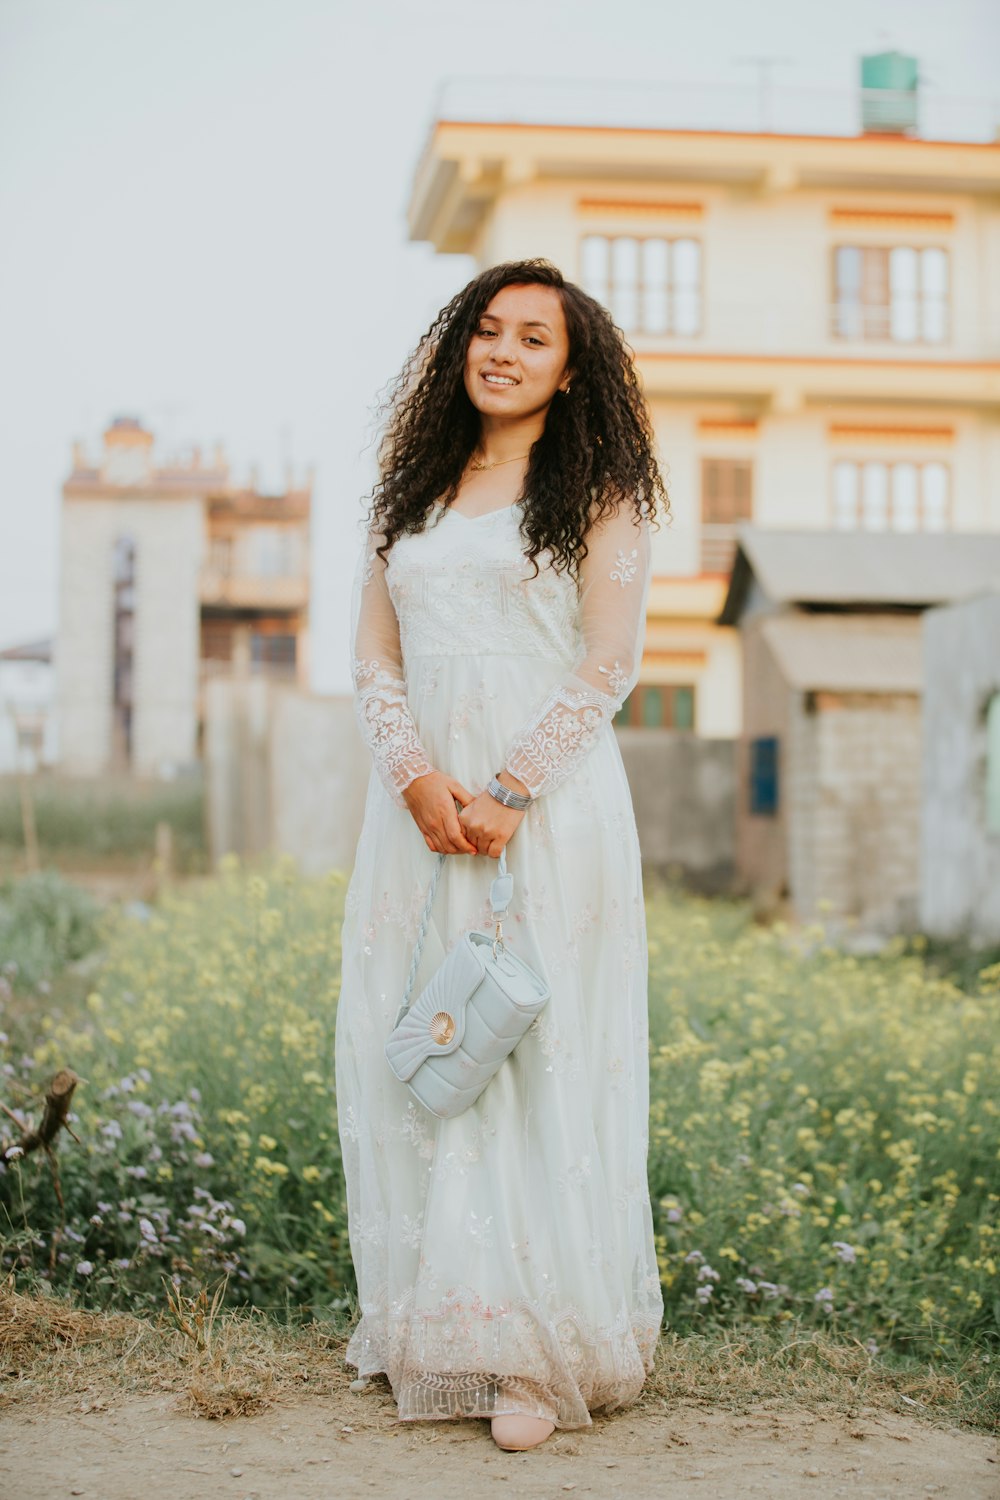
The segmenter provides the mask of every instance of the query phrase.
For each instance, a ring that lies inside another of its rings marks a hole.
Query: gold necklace
[[[490,470],[498,466],[524,458],[530,457],[528,453],[521,455],[517,455],[509,459],[489,462],[470,459],[470,466],[475,471],[479,471]]]

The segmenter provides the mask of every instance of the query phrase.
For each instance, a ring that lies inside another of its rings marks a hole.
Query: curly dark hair
[[[377,552],[384,557],[400,535],[422,531],[436,501],[450,504],[480,437],[480,416],[464,388],[464,369],[468,345],[489,302],[506,285],[538,284],[559,291],[569,338],[569,367],[573,371],[571,396],[557,398],[549,408],[543,433],[533,445],[519,498],[524,504],[521,532],[526,554],[538,571],[537,555],[549,550],[553,567],[575,574],[587,550],[584,535],[590,524],[626,505],[658,525],[657,510],[670,515],[668,494],[654,452],[653,431],[628,345],[606,309],[546,260],[538,258],[495,265],[475,277],[439,313],[388,390],[381,409],[388,419],[378,452],[380,478],[371,491],[370,524],[385,537]]]

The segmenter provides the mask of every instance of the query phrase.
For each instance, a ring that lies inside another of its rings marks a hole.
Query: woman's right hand
[[[402,796],[429,849],[441,854],[478,854],[477,847],[468,840],[459,824],[456,801],[464,808],[475,799],[457,780],[436,770],[415,778],[402,792]]]

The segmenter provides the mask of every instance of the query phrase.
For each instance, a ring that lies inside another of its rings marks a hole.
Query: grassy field
[[[766,1385],[801,1364],[797,1382],[850,1365],[850,1381],[914,1381],[947,1394],[952,1410],[986,1421],[996,1402],[1000,1110],[993,1081],[1000,1070],[1000,965],[965,965],[957,979],[926,963],[919,941],[892,945],[878,957],[854,958],[828,946],[821,928],[757,927],[741,905],[651,889],[649,900],[651,1121],[649,1171],[670,1347],[716,1373],[734,1359]],[[258,1317],[293,1337],[338,1336],[353,1311],[353,1286],[332,1080],[343,878],[303,882],[289,863],[250,873],[228,860],[218,875],[167,895],[158,906],[105,916],[94,932],[101,955],[89,977],[70,971],[42,992],[12,968],[0,980],[0,1090],[8,1107],[27,1116],[55,1068],[68,1065],[82,1076],[70,1122],[80,1144],[61,1139],[58,1188],[43,1152],[15,1161],[0,1178],[0,1265],[12,1275],[8,1295],[57,1292],[79,1316],[161,1314],[167,1277],[182,1300],[225,1278],[228,1317]]]
[[[73,778],[46,771],[31,780],[30,785],[41,864],[45,869],[57,864],[62,869],[129,871],[146,866],[153,855],[157,826],[164,823],[170,828],[176,870],[181,874],[206,870],[202,781],[199,776],[182,777],[172,782],[118,778]],[[25,833],[19,780],[13,776],[0,776],[0,874],[22,874],[25,869]]]

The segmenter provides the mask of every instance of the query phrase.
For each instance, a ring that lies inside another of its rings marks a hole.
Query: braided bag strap
[[[445,858],[445,854],[438,854],[419,926],[412,960],[405,988],[401,1006],[396,1025],[408,1009],[422,953],[434,898]]]
[[[411,964],[401,1005],[394,1024],[398,1025],[408,1010],[425,942],[432,906],[446,855],[438,854],[419,925]],[[490,896],[493,919],[499,921],[505,915],[513,895],[513,877],[506,869],[506,847],[499,857],[498,873],[491,884]]]

